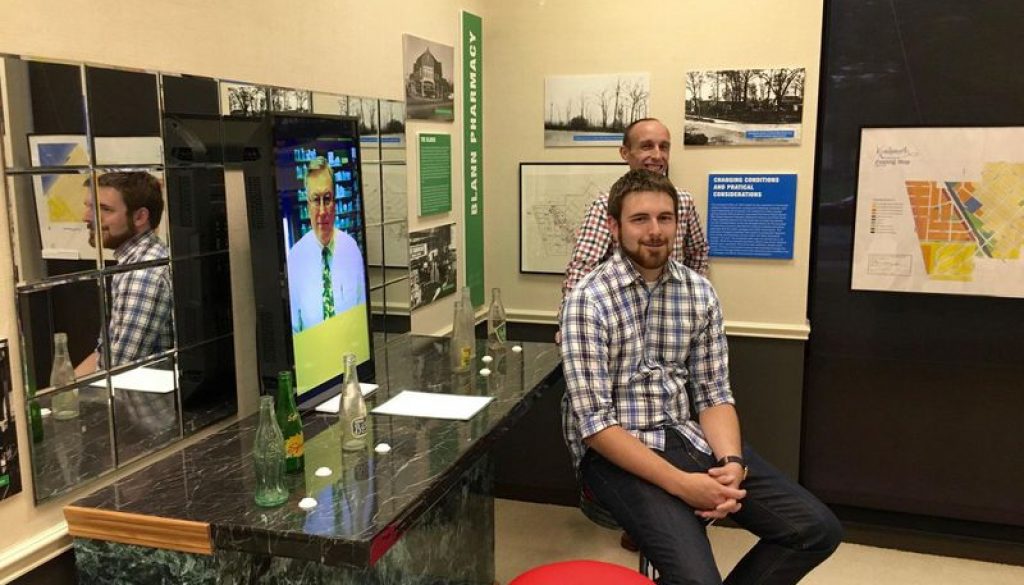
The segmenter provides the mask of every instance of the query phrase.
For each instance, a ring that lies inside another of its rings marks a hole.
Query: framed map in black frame
[[[590,204],[628,170],[626,163],[558,163],[522,162],[519,169],[520,194],[520,273],[563,274],[569,261],[576,238],[576,232]]]

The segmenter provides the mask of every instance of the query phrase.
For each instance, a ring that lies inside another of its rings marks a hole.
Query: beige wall
[[[794,261],[713,260],[711,276],[722,297],[731,331],[779,336],[804,336],[821,17],[822,3],[804,0],[710,2],[691,0],[667,0],[644,4],[574,0],[347,0],[324,3],[315,10],[279,12],[279,2],[178,0],[141,3],[114,0],[36,1],[0,0],[0,52],[205,76],[401,100],[401,35],[407,32],[456,47],[456,70],[460,68],[459,10],[464,8],[484,17],[486,260],[488,286],[500,286],[511,317],[551,323],[559,301],[560,277],[518,274],[518,163],[524,161],[617,161],[612,148],[545,149],[542,143],[544,75],[649,71],[652,76],[652,115],[662,118],[674,133],[672,179],[693,192],[702,216],[706,213],[706,177],[709,172],[795,172],[799,174],[796,244]],[[796,147],[690,150],[681,147],[684,76],[688,69],[754,68],[799,65],[807,68],[803,145]],[[455,124],[419,123],[409,124],[409,213],[411,231],[457,221],[462,208],[460,103],[457,99]],[[63,544],[60,508],[70,498],[34,507],[27,457],[23,457],[24,492],[0,504],[0,582],[14,575],[25,564],[41,558],[48,541]],[[453,213],[421,220],[416,215],[416,133],[431,131],[453,133]],[[252,297],[243,205],[230,209],[235,317],[239,372],[254,372]],[[9,241],[0,237],[0,337],[17,340]],[[420,332],[444,331],[450,324],[451,298],[414,313],[413,328]],[[20,387],[20,355],[14,347],[15,387]],[[23,415],[19,419],[19,442],[28,454]],[[0,233],[10,231],[5,209],[0,209]],[[16,393],[15,412],[24,413],[21,397]]]
[[[806,303],[809,261],[810,225],[822,3],[815,0],[737,0],[726,2],[683,0],[638,3],[573,0],[538,0],[489,3],[485,33],[486,71],[485,75],[487,283],[500,288],[511,319],[552,322],[560,300],[561,277],[518,274],[518,163],[526,161],[618,161],[615,148],[543,148],[543,97],[545,76],[629,72],[651,73],[651,115],[663,119],[673,134],[671,179],[692,193],[706,226],[707,174],[727,172],[798,173],[795,257],[792,261],[712,260],[710,276],[721,298],[730,333],[791,337],[806,336]],[[802,146],[683,149],[682,136],[685,73],[689,70],[706,70],[805,66],[807,73]]]
[[[459,47],[460,10],[465,9],[485,17],[482,0],[347,0],[319,3],[314,10],[280,2],[169,0],[143,3],[113,0],[29,1],[0,0],[0,52],[167,72],[175,72],[329,92],[404,100],[402,78],[402,33],[409,33]],[[33,503],[24,414],[18,417],[18,427],[22,458],[23,493],[0,503],[0,581],[6,581],[67,543],[60,507],[81,493],[36,507]],[[240,200],[230,210],[237,360],[241,379],[253,379],[255,353],[250,262],[243,204]],[[15,311],[13,273],[8,237],[0,237],[0,337],[14,341],[14,387],[21,388],[21,365]],[[421,130],[453,133],[453,177],[461,176],[461,125],[414,123],[409,128],[410,140]],[[441,329],[451,313],[450,305],[419,312],[416,316],[419,331]],[[461,209],[461,181],[455,180],[453,197],[456,209],[452,216],[419,223],[414,202],[410,202],[410,230],[452,222]],[[10,233],[6,205],[0,207],[0,233]],[[13,408],[19,414],[24,412],[21,394],[16,391]],[[410,166],[416,163],[414,148],[410,148]],[[253,404],[250,396],[241,407]],[[410,172],[410,186],[417,180]]]

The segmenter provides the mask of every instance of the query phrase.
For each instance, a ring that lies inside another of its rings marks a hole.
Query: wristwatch
[[[717,465],[721,467],[731,463],[738,463],[743,469],[743,480],[747,479],[748,467],[742,457],[737,455],[727,455],[717,461]]]

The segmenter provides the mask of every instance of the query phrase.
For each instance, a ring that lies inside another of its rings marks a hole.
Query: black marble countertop
[[[367,450],[354,452],[341,451],[337,416],[311,412],[303,415],[306,444],[305,473],[287,476],[290,499],[278,508],[261,508],[254,503],[251,453],[257,420],[256,414],[72,504],[77,507],[209,523],[213,550],[235,550],[314,560],[331,564],[372,565],[422,513],[443,496],[527,409],[540,390],[561,376],[559,349],[554,344],[522,342],[523,352],[512,352],[513,341],[501,349],[488,349],[485,340],[478,340],[476,365],[471,373],[453,373],[449,366],[448,339],[403,335],[378,349],[375,359],[379,389],[367,400],[370,409],[406,389],[494,397],[493,401],[470,421],[459,421],[371,415]],[[478,375],[483,354],[493,355],[490,377]],[[316,498],[318,505],[308,512],[297,507],[303,497]],[[387,442],[392,451],[379,455],[372,447]],[[332,470],[323,478],[315,473],[321,466]]]

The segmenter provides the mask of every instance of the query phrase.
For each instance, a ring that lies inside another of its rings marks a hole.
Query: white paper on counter
[[[440,393],[430,393],[405,390],[370,412],[376,414],[459,420],[469,420],[492,401],[494,397],[456,395]]]
[[[319,412],[335,414],[338,413],[340,407],[341,393],[315,407],[314,411]],[[364,383],[360,383],[360,390],[364,398],[368,397],[372,393],[377,390],[379,386],[376,384]]]
[[[174,391],[175,385],[175,370],[168,370],[140,367],[111,377],[111,384],[114,389],[166,394]],[[107,384],[105,380],[99,380],[89,385],[92,386],[103,387]]]

